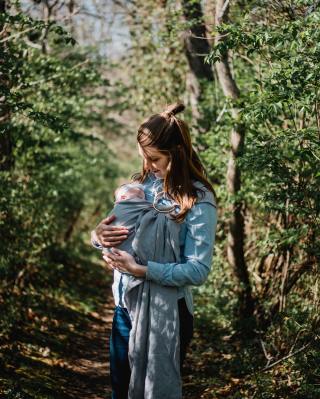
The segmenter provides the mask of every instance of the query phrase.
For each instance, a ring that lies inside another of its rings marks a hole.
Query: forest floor
[[[51,278],[55,280],[55,287],[44,286],[25,292],[22,310],[25,314],[11,329],[11,333],[0,341],[0,398],[15,399],[98,399],[111,398],[109,369],[108,348],[114,305],[111,290],[111,276],[97,260],[90,261],[86,258],[74,263],[64,262],[64,267],[53,268]],[[274,378],[272,374],[257,373],[266,360],[257,340],[236,333],[229,328],[223,327],[209,317],[196,316],[194,337],[186,358],[183,376],[183,399],[254,398],[299,398],[295,395],[297,388],[293,385],[282,384],[276,388],[279,395],[274,392],[263,389],[264,381]],[[279,366],[277,370],[278,381],[285,380],[287,371]]]
[[[2,343],[0,349],[0,397],[11,399],[45,398],[49,399],[96,399],[111,398],[108,351],[114,305],[111,288],[111,277],[99,262],[81,261],[77,264],[70,264],[66,261],[63,270],[59,272],[52,271],[56,281],[56,287],[47,286],[19,294],[25,296],[21,310],[24,314],[12,327],[10,335]],[[195,334],[195,343],[190,347],[183,376],[185,398],[200,398],[207,388],[207,360],[211,355],[206,347],[201,344],[202,336],[196,329]],[[208,342],[206,335],[202,340]]]

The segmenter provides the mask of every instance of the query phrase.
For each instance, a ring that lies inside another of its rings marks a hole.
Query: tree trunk
[[[83,209],[83,206],[80,206],[74,210],[72,215],[71,215],[68,227],[64,235],[64,243],[68,242],[71,238],[74,231],[77,223],[80,218],[81,213]]]
[[[0,132],[0,171],[6,171],[11,170],[14,164],[13,153],[13,149],[12,138],[10,132],[9,126],[10,116],[10,108],[7,103],[6,91],[10,89],[10,84],[9,79],[5,72],[5,68],[1,68],[1,64],[5,64],[5,57],[1,57],[0,62],[0,68],[3,72],[0,72],[0,84],[3,89],[0,95],[0,123],[1,127]],[[0,40],[5,39],[8,35],[5,24],[0,24]],[[5,0],[0,0],[0,12],[1,14],[5,13],[6,9],[6,4]],[[1,44],[2,46],[2,50],[3,56],[6,52],[6,44],[5,42]]]
[[[244,205],[242,201],[238,199],[234,199],[231,209],[231,216],[229,221],[228,244],[227,253],[228,261],[231,266],[238,281],[238,289],[240,304],[240,317],[248,317],[252,315],[254,310],[254,303],[248,271],[244,255],[244,220],[243,211]],[[227,188],[229,193],[235,198],[239,192],[241,187],[241,172],[236,162],[237,158],[241,152],[244,144],[245,129],[243,124],[239,123],[239,116],[237,108],[233,106],[232,113],[234,124],[230,138],[230,143],[231,147],[227,173]],[[232,75],[230,68],[228,52],[225,51],[220,62],[216,62],[216,68],[218,79],[225,96],[235,100],[239,98],[240,92]],[[216,5],[215,20],[216,26],[227,22],[229,9],[228,0],[217,0]],[[217,44],[225,39],[217,34],[215,41]]]
[[[196,122],[201,119],[201,114],[199,108],[199,104],[203,95],[203,85],[202,81],[207,82],[214,82],[214,75],[210,64],[205,64],[204,60],[205,56],[209,54],[210,50],[210,45],[206,35],[206,28],[200,0],[193,1],[187,0],[182,0],[182,8],[185,19],[190,25],[190,29],[184,34],[184,48],[190,69],[190,73],[187,79],[188,81],[188,90],[190,97],[190,102],[193,115]]]

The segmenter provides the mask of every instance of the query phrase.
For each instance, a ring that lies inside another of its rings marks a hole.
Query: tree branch
[[[301,352],[302,352],[308,348],[314,341],[313,339],[312,341],[311,341],[300,348],[294,352],[290,353],[282,358],[274,362],[258,371],[259,372],[263,372],[268,370],[272,368],[276,365],[287,359],[292,357]]]

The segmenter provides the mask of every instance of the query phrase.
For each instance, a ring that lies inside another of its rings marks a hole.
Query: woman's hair
[[[204,196],[204,191],[197,189],[193,186],[192,180],[201,181],[207,189],[214,193],[214,189],[208,180],[206,172],[197,154],[192,146],[191,138],[188,126],[184,121],[176,117],[176,114],[184,110],[185,106],[181,103],[176,103],[167,107],[165,111],[159,114],[154,114],[142,123],[138,129],[137,140],[142,149],[151,146],[159,151],[169,155],[168,173],[164,179],[163,190],[175,201],[180,205],[180,211],[177,215],[172,215],[177,222],[182,222],[188,211],[194,204],[198,197],[197,192],[200,191]],[[132,179],[141,183],[147,178],[149,172],[144,162],[142,172],[132,176]]]

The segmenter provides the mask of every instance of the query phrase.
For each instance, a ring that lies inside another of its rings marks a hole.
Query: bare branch
[[[269,365],[260,370],[259,371],[259,372],[263,372],[268,370],[272,368],[276,365],[287,359],[292,357],[305,350],[315,341],[313,340],[311,341],[300,348],[294,352],[290,353],[287,355],[281,358]]]
[[[32,86],[43,83],[53,80],[58,77],[62,75],[64,72],[60,73],[57,73],[52,75],[48,78],[44,78],[37,81],[35,81],[28,83],[28,86]],[[88,63],[89,61],[89,59],[87,59],[82,62],[75,65],[69,69],[69,71],[73,70]],[[19,85],[16,89],[20,89],[22,86],[23,85]]]
[[[16,38],[24,34],[33,30],[38,29],[35,27],[32,27],[28,28],[24,30],[11,35],[6,37],[5,39],[0,40],[0,43],[4,43]]]
[[[308,8],[304,15],[305,18],[309,16],[312,13],[318,8],[320,4],[320,0],[318,0],[314,2],[314,4],[309,7]]]
[[[218,15],[218,19],[223,19],[224,16],[226,12],[229,5],[229,0],[226,0],[221,9],[220,13]]]

